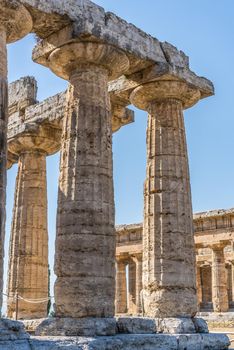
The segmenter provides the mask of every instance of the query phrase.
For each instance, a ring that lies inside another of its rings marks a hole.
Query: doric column
[[[142,255],[140,254],[136,254],[133,258],[134,261],[136,265],[136,288],[135,286],[136,294],[136,312],[137,314],[141,314],[142,310],[141,300],[142,282]]]
[[[212,296],[213,308],[214,312],[227,312],[229,308],[228,298],[227,285],[227,276],[225,267],[224,246],[221,244],[212,247]]]
[[[65,45],[53,51],[48,60],[48,64],[52,71],[58,75],[70,81],[71,85],[67,95],[67,108],[64,121],[60,167],[55,264],[55,272],[57,276],[55,287],[56,316],[61,317],[106,317],[113,316],[115,311],[115,254],[114,203],[113,180],[112,149],[111,111],[108,90],[108,79],[122,74],[129,65],[128,59],[124,53],[111,46],[88,42],[86,43],[73,43]]]
[[[197,299],[198,311],[200,311],[200,306],[202,302],[202,289],[201,272],[201,262],[197,262],[196,265],[196,281],[197,295]]]
[[[127,313],[127,293],[126,272],[126,262],[125,258],[118,257],[116,263],[116,289],[115,306],[116,314],[123,314]]]
[[[132,257],[129,260],[129,265],[128,263],[129,268],[128,272],[129,284],[128,305],[128,314],[133,315],[137,314],[136,313],[136,264]]]
[[[18,173],[16,181],[15,198],[10,242],[9,257],[8,290],[9,295],[7,312],[9,317],[15,318],[17,311],[19,319],[25,319],[42,318],[47,316],[47,310],[48,300],[40,303],[27,302],[23,300],[48,299],[48,239],[47,218],[47,194],[46,171],[46,158],[47,154],[51,154],[58,150],[60,145],[60,131],[49,126],[45,126],[39,127],[33,126],[32,131],[28,130],[28,134],[11,139],[8,143],[9,150],[19,156],[18,167]],[[18,304],[18,310],[16,311],[16,296],[19,295]]]
[[[165,317],[190,316],[195,314],[197,310],[196,289],[195,250],[193,232],[193,221],[187,149],[183,113],[183,109],[190,107],[200,99],[200,92],[179,81],[157,81],[137,87],[131,95],[131,100],[134,105],[149,112],[147,138],[147,172],[145,184],[144,199],[143,253],[143,290],[145,315],[152,317]]]
[[[8,93],[7,70],[7,53],[6,44],[17,40],[29,33],[32,28],[32,22],[31,17],[26,9],[21,5],[15,2],[11,2],[3,0],[0,0],[0,7],[1,11],[0,18],[0,311],[2,304],[3,272],[4,245],[5,231],[5,215],[6,193],[6,184],[7,144],[7,133],[8,111]]]

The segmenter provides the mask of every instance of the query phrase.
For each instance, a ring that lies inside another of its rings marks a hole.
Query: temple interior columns
[[[118,257],[116,263],[116,284],[115,309],[115,313],[118,314],[126,314],[127,312],[127,283],[126,268],[127,262],[125,258]]]
[[[227,276],[225,268],[224,247],[225,246],[221,244],[216,246],[212,246],[212,294],[213,310],[216,312],[224,312],[228,311],[229,307],[228,299],[227,284]]]

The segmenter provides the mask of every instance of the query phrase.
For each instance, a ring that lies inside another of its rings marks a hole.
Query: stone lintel
[[[193,219],[196,220],[200,220],[208,218],[213,218],[223,216],[234,216],[234,208],[229,208],[231,209],[221,209],[213,210],[202,212],[196,213],[193,215]]]
[[[9,110],[8,133],[8,143],[27,134],[34,133],[38,131],[41,125],[46,124],[54,128],[62,129],[62,121],[64,116],[66,103],[66,92],[62,92],[39,103],[37,101],[37,84],[35,78],[31,77],[24,77],[10,84],[9,85]],[[112,128],[113,132],[118,131],[121,127],[130,123],[134,122],[134,112],[124,106],[122,101],[116,100],[113,96],[112,101],[112,113],[113,111]],[[17,162],[18,157],[9,151],[8,160],[8,169],[15,163]]]
[[[213,231],[207,231],[203,233],[199,232],[195,234],[195,242],[197,249],[199,245],[203,247],[208,247],[211,242],[224,242],[228,243],[229,242],[234,241],[234,231],[232,232],[224,232],[215,230]]]
[[[9,95],[8,99],[8,103],[9,115],[11,115],[15,112],[21,111],[20,112],[24,113],[25,108],[31,105],[33,105],[37,103],[37,82],[35,78],[33,77],[28,76],[20,79],[10,84],[9,83],[8,91]]]
[[[225,248],[226,246],[230,245],[233,241],[233,239],[231,239],[225,240],[225,238],[218,240],[218,236],[217,239],[215,235],[213,236],[214,240],[210,239],[209,241],[203,241],[198,239],[197,241],[195,238],[195,245],[197,249],[208,248],[212,249],[213,250],[221,250]]]

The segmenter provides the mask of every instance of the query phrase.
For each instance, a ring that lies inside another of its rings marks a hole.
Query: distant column
[[[196,282],[197,294],[198,310],[199,311],[200,311],[200,307],[202,302],[202,289],[201,272],[201,264],[202,263],[198,262],[196,264]]]
[[[137,314],[136,313],[136,264],[132,258],[130,258],[129,261],[129,286],[128,305],[128,314],[133,315]]]
[[[141,314],[142,310],[141,300],[142,282],[142,254],[136,254],[133,258],[134,261],[136,265],[136,312],[137,314]]]
[[[212,296],[213,308],[214,312],[227,312],[229,309],[228,297],[227,286],[227,276],[226,272],[225,265],[224,246],[220,244],[216,246],[212,246]]]
[[[123,314],[127,313],[127,292],[126,273],[126,261],[125,259],[121,259],[121,257],[117,257],[116,267],[117,265],[116,272],[116,302],[115,300],[116,306],[116,314]]]

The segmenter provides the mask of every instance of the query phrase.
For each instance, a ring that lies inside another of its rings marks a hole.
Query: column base
[[[102,350],[107,349],[130,350],[139,350],[143,349],[152,350],[180,350],[184,349],[195,350],[223,350],[228,349],[229,344],[230,344],[228,339],[225,335],[219,334],[194,334],[184,335],[152,334],[124,334],[115,336],[90,338],[86,337],[33,337],[28,340],[22,341],[0,341],[0,348],[6,350],[40,350],[44,349],[49,350],[61,350],[66,348],[66,350]]]
[[[116,334],[116,318],[47,318],[38,325],[35,330],[35,335],[38,336],[82,336],[86,337],[103,336],[111,336]]]

